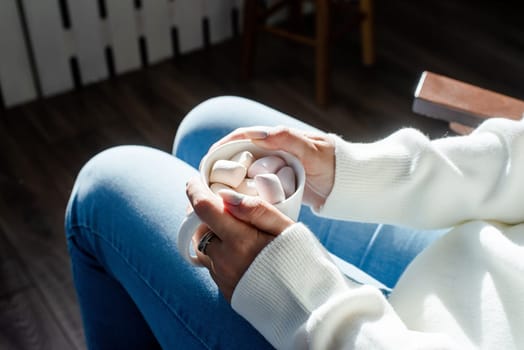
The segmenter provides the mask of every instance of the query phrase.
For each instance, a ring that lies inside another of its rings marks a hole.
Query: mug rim
[[[246,150],[253,153],[252,148],[259,156],[253,155],[257,158],[260,158],[261,156],[276,155],[284,159],[287,165],[292,167],[295,172],[297,182],[295,190],[291,196],[287,197],[284,201],[274,204],[278,208],[279,204],[287,202],[298,195],[302,186],[302,194],[305,187],[306,178],[304,166],[298,158],[289,152],[282,150],[274,150],[266,149],[253,143],[250,139],[243,139],[239,140],[233,140],[219,146],[214,150],[203,157],[199,167],[199,171],[205,184],[209,187],[209,178],[211,167],[210,161],[212,163],[224,158],[216,154],[225,149],[231,148],[234,150],[226,157],[231,157],[237,153]],[[245,149],[239,146],[245,146],[251,149]],[[204,164],[206,167],[204,170]]]

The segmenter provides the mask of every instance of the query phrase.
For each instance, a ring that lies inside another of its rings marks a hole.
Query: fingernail
[[[266,131],[255,131],[254,133],[249,136],[253,139],[264,139],[268,136],[268,132]]]
[[[265,127],[261,127],[259,128],[254,130],[250,130],[247,134],[249,134],[247,136],[252,139],[265,139],[269,134],[269,128]]]
[[[236,191],[224,189],[226,190],[221,190],[217,192],[221,196],[223,200],[229,204],[234,205],[239,205],[242,201],[244,198],[246,196]]]

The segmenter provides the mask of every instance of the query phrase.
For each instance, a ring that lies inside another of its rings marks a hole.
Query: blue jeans
[[[150,148],[138,146],[123,146],[110,149],[98,154],[85,165],[78,176],[67,208],[66,219],[66,231],[75,284],[81,309],[87,343],[90,349],[243,349],[248,348],[259,349],[272,348],[262,336],[234,311],[222,296],[206,270],[189,265],[178,255],[176,233],[189,205],[184,191],[186,181],[197,174],[195,168],[212,143],[237,127],[253,125],[285,125],[305,129],[315,129],[280,112],[252,101],[236,97],[219,97],[207,101],[194,108],[181,123],[174,142],[173,155]],[[419,231],[385,225],[331,220],[316,216],[304,205],[299,220],[307,224],[329,251],[365,271],[389,287],[393,287],[406,266],[419,252],[440,235],[441,231]]]

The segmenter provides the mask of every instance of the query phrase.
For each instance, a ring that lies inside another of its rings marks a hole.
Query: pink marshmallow
[[[211,191],[216,194],[218,193],[218,191],[226,189],[231,190],[232,188],[228,186],[221,183],[212,183],[210,186]]]
[[[280,169],[286,165],[285,161],[281,158],[277,156],[267,156],[258,159],[254,161],[252,165],[248,169],[247,173],[249,178],[254,178],[258,175],[263,174],[267,174],[269,173],[274,174]]]
[[[290,196],[295,192],[296,188],[296,179],[294,169],[289,166],[285,166],[279,170],[276,174],[280,181],[282,185],[286,198]]]
[[[284,201],[286,197],[281,183],[277,175],[272,173],[270,174],[260,174],[255,177],[255,183],[259,196],[263,199],[272,204],[275,204]]]
[[[239,186],[235,188],[236,191],[247,195],[253,196],[257,196],[258,194],[254,179],[249,178],[245,178],[240,184]]]
[[[242,182],[246,175],[247,170],[244,166],[239,163],[227,160],[219,160],[214,163],[208,180],[212,183],[221,183],[232,187],[236,187]]]
[[[238,162],[239,163],[246,167],[247,170],[252,164],[255,160],[255,159],[252,153],[248,151],[241,151],[236,154],[232,157],[229,159],[232,161]]]

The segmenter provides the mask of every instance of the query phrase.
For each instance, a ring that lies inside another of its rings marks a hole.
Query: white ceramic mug
[[[237,140],[221,145],[203,158],[200,164],[200,174],[204,183],[209,186],[209,177],[212,166],[218,160],[225,159],[229,159],[234,155],[242,151],[250,151],[256,159],[270,155],[275,155],[280,157],[286,161],[287,165],[291,166],[295,173],[297,186],[295,192],[283,201],[274,206],[287,216],[296,221],[300,211],[305,184],[306,175],[302,164],[295,156],[283,151],[273,151],[264,149],[254,144],[248,140]],[[185,218],[180,227],[178,234],[178,248],[183,258],[194,265],[201,266],[196,257],[191,254],[192,238],[197,228],[202,222],[194,211]]]

